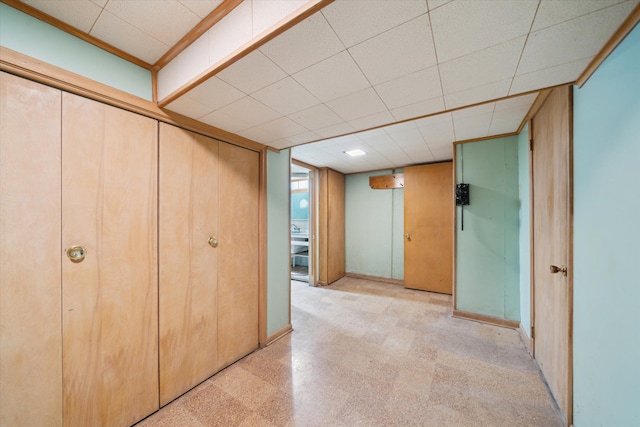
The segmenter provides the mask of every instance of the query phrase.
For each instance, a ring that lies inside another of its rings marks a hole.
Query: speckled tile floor
[[[402,289],[402,286],[345,277],[329,287],[314,288],[300,282],[292,282],[292,320],[294,332],[266,348],[252,354],[226,369],[141,422],[138,426],[504,426],[562,426],[562,422],[535,365],[514,330],[449,317],[450,296]]]

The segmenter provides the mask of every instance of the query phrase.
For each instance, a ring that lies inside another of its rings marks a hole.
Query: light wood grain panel
[[[552,91],[544,104],[533,119],[533,163],[534,211],[533,220],[535,232],[533,236],[535,334],[535,355],[547,382],[569,426],[571,423],[572,400],[571,393],[571,288],[572,272],[570,243],[571,222],[571,88],[566,86]],[[550,273],[550,265],[567,266],[568,275]]]
[[[385,189],[404,188],[404,173],[399,173],[397,174],[393,174],[370,176],[369,179],[369,184],[370,188],[375,189]]]
[[[63,392],[64,424],[70,426],[131,425],[158,408],[157,227],[157,123],[153,120],[73,95],[64,93],[63,98],[62,176],[62,242],[65,249],[73,245],[84,245],[87,250],[86,259],[77,265],[65,257],[62,263],[63,285]]]
[[[159,264],[160,404],[164,405],[214,374],[217,368],[217,299],[218,249],[210,246],[207,239],[218,236],[218,141],[170,125],[160,124],[159,139]]]
[[[328,174],[328,212],[327,249],[327,282],[331,283],[341,278],[345,275],[345,178],[343,174],[329,169]]]
[[[258,347],[259,320],[259,153],[220,142],[219,151],[220,166],[219,185],[219,198],[220,214],[219,218],[218,321],[218,367],[223,368],[254,350]]]
[[[452,162],[442,163],[408,167],[404,169],[405,179],[404,218],[405,237],[404,242],[404,283],[407,288],[452,294],[453,236],[454,227],[452,206],[454,202]]]
[[[0,411],[0,426],[53,426],[62,424],[61,365],[62,361],[61,306],[61,247],[60,179],[61,133],[61,91],[0,72]]]
[[[323,286],[328,284],[328,209],[328,174],[329,170],[326,168],[319,168],[318,191],[318,202],[319,200],[318,212],[319,216],[318,221],[318,259],[317,284]]]

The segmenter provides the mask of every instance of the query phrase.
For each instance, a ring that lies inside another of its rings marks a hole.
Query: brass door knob
[[[411,238],[409,233],[405,234],[404,233],[404,237],[409,241],[411,241]]]
[[[567,268],[564,264],[562,267],[559,267],[554,265],[550,265],[550,272],[553,274],[561,272],[564,276],[567,276]]]
[[[209,245],[214,248],[216,248],[218,245],[218,241],[216,237],[210,237],[208,241]]]
[[[79,263],[83,261],[87,252],[85,247],[81,246],[72,246],[66,250],[66,253],[68,257],[71,261],[75,263]]]

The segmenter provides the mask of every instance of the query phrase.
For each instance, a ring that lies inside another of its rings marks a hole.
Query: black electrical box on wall
[[[455,197],[456,199],[456,205],[470,205],[469,188],[469,184],[461,183],[456,185]]]

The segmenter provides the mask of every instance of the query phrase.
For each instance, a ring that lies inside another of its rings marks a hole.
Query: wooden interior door
[[[560,408],[570,426],[572,414],[571,309],[571,294],[572,260],[570,247],[571,235],[571,179],[572,173],[571,150],[571,90],[569,85],[553,90],[532,121],[533,136],[533,240],[534,314],[535,336],[534,355]],[[551,266],[567,267],[567,275],[560,272],[552,273]]]
[[[404,171],[404,227],[405,231],[404,250],[404,287],[408,288],[450,294],[452,293],[452,276],[453,212],[454,194],[451,162],[406,167]]]
[[[345,275],[346,266],[345,255],[345,179],[344,175],[331,169],[324,168],[320,170],[319,197],[319,254],[318,283],[322,285],[328,285],[341,278]]]
[[[63,345],[63,423],[70,426],[131,425],[158,408],[157,187],[157,121],[64,92],[62,103],[62,239],[63,251],[78,244],[86,248],[85,260],[75,263],[65,256],[62,261],[63,293],[62,297]]]
[[[258,242],[259,220],[259,153],[250,150],[224,143],[219,143],[219,181],[218,274],[218,365],[220,369],[234,362],[256,349],[259,342],[259,247]]]
[[[209,239],[218,235],[218,141],[161,122],[159,133],[160,140],[159,151],[159,264],[160,404],[164,405],[215,373],[217,369],[217,301],[218,250],[209,244]]]
[[[61,151],[61,91],[4,73],[0,73],[0,327],[0,426],[29,426],[62,425],[62,373],[61,295],[60,205],[61,179],[60,161]]]

